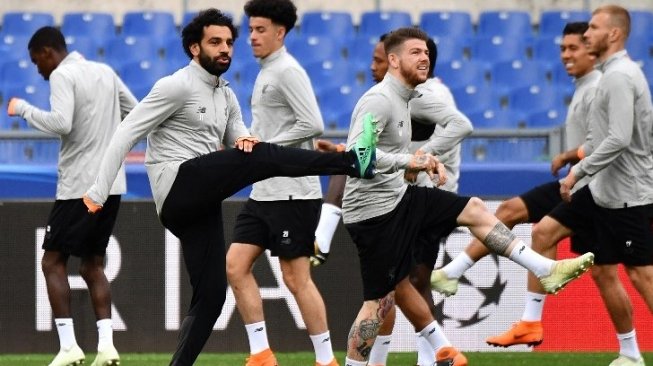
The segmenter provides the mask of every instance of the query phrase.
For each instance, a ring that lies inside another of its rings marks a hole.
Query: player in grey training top
[[[235,297],[237,307],[245,325],[250,348],[248,364],[253,366],[277,363],[269,344],[260,290],[252,271],[255,261],[269,249],[272,256],[278,257],[284,283],[295,298],[315,351],[316,365],[337,365],[333,353],[324,302],[311,276],[309,258],[314,249],[314,233],[318,218],[322,194],[318,176],[303,177],[276,177],[255,183],[249,199],[236,219],[232,243],[227,254],[227,276]],[[261,69],[255,81],[252,99],[252,122],[251,133],[264,141],[313,151],[313,137],[322,134],[324,128],[318,105],[307,73],[284,46],[285,37],[293,28],[297,19],[296,8],[290,0],[249,0],[243,8],[249,20],[250,39],[254,55],[259,59]]]
[[[45,251],[41,263],[60,341],[60,350],[50,366],[74,364],[84,360],[84,354],[76,342],[71,314],[67,264],[70,255],[81,257],[80,272],[88,288],[97,321],[98,335],[98,353],[93,365],[113,365],[120,361],[112,340],[111,301],[110,287],[103,270],[106,249],[120,204],[120,195],[126,192],[126,181],[123,167],[119,166],[112,180],[108,181],[107,195],[111,194],[106,209],[96,220],[88,220],[82,197],[86,189],[92,184],[109,141],[122,118],[136,104],[136,100],[113,70],[107,65],[85,60],[78,52],[67,52],[64,36],[54,27],[45,27],[36,31],[30,40],[28,46],[31,58],[44,78],[50,82],[51,111],[41,110],[21,99],[13,98],[9,104],[9,114],[24,117],[30,126],[39,130],[60,136],[61,144],[59,155],[56,200],[48,221],[43,247]]]
[[[191,61],[186,67],[158,81],[150,92],[125,119],[111,140],[95,183],[87,192],[85,199],[89,212],[97,212],[107,198],[109,182],[113,180],[125,155],[137,141],[147,134],[146,165],[160,220],[180,241],[193,292],[190,309],[181,326],[179,343],[171,365],[192,365],[202,349],[220,313],[226,297],[225,250],[222,222],[221,201],[248,185],[273,176],[291,176],[344,174],[372,178],[375,166],[374,155],[375,141],[370,127],[361,135],[355,151],[328,154],[258,142],[258,138],[250,136],[244,125],[234,93],[220,76],[229,68],[237,31],[230,18],[215,8],[200,12],[182,31],[182,44]]]

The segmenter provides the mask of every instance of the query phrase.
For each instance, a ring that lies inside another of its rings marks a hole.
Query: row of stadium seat
[[[437,36],[461,35],[471,36],[475,31],[470,13],[462,11],[432,11],[422,13],[418,21],[414,22],[409,12],[395,11],[367,11],[362,13],[357,30],[350,12],[331,12],[309,11],[302,14],[299,24],[303,34],[336,37],[351,37],[356,33],[364,35],[377,36],[393,29],[404,26],[418,25],[430,34]],[[558,35],[565,23],[572,21],[585,21],[590,19],[590,12],[582,10],[550,10],[541,12],[538,27],[533,26],[534,22],[527,11],[484,11],[479,14],[476,33],[488,36],[532,35],[536,27],[539,34],[553,36]],[[166,36],[178,30],[172,13],[163,11],[132,11],[124,14],[120,29],[121,34],[133,36],[146,35]],[[64,32],[73,35],[87,35],[99,38],[115,36],[119,27],[110,13],[65,13],[61,25]],[[31,35],[33,31],[44,25],[55,25],[53,14],[42,12],[8,12],[3,15],[1,35]],[[642,10],[634,10],[630,12],[632,23],[631,34],[635,36],[643,35],[649,37],[653,28],[653,13]],[[187,24],[197,12],[188,12],[183,15],[181,26]],[[240,23],[242,28],[247,29],[247,21],[244,16]]]

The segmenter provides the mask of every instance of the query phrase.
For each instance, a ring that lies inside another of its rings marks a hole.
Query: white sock
[[[358,361],[352,360],[347,357],[346,356],[345,362],[345,366],[365,366],[368,364],[367,361]]]
[[[108,346],[113,346],[113,338],[112,319],[108,318],[106,319],[101,319],[96,322],[98,331],[98,351]]]
[[[264,350],[269,348],[265,320],[260,322],[245,325],[246,330],[248,337],[250,348],[250,354],[256,354]]]
[[[416,333],[417,339],[417,353],[418,351],[417,365],[422,366],[427,366],[434,365],[436,361],[435,356],[435,349],[431,345],[420,333]]]
[[[330,333],[331,332],[327,331],[323,333],[316,335],[309,335],[314,347],[316,358],[316,362],[324,365],[328,364],[333,360],[334,356],[330,337]]]
[[[342,209],[336,206],[325,202],[322,206],[319,222],[315,233],[316,241],[321,252],[325,253],[329,253],[332,239],[342,216]]]
[[[545,299],[547,295],[543,294],[530,292],[527,291],[525,295],[525,306],[523,314],[521,320],[528,321],[541,321]]]
[[[463,275],[465,271],[472,267],[475,263],[467,253],[463,251],[456,256],[452,261],[440,269],[446,273],[448,278],[459,278]]]
[[[617,335],[620,347],[620,355],[628,357],[635,360],[638,360],[642,357],[637,343],[636,333],[634,329],[631,332],[618,334]]]
[[[522,241],[520,240],[513,249],[509,256],[511,260],[532,272],[539,278],[549,275],[551,273],[551,269],[555,261],[542,256],[534,251]]]
[[[392,335],[379,335],[375,340],[374,344],[372,348],[368,362],[369,365],[386,365],[389,352],[391,344]]]
[[[64,350],[68,350],[77,344],[74,332],[73,318],[55,318],[54,320],[57,330],[59,338],[60,344],[60,349]]]
[[[446,337],[442,331],[438,323],[435,320],[419,332],[424,339],[427,340],[434,350],[437,350],[445,346],[451,346],[451,344]]]

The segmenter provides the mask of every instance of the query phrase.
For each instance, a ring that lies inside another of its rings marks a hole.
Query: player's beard
[[[216,60],[212,58],[204,52],[204,51],[200,46],[199,63],[204,69],[211,74],[219,77],[229,69],[231,61],[231,59],[229,56],[229,63],[225,65],[220,63]],[[225,56],[224,54],[221,54],[220,57]]]
[[[399,70],[402,76],[406,82],[413,88],[422,83],[428,79],[425,72],[423,77],[421,72],[417,70],[416,65],[409,65],[404,64],[400,59],[399,64]]]
[[[609,47],[608,40],[608,35],[606,34],[600,39],[596,40],[596,42],[591,45],[590,53],[598,58],[603,58],[601,57],[605,54]]]

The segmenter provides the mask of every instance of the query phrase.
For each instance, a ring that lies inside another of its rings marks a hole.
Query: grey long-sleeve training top
[[[412,121],[420,123],[436,125],[433,135],[419,148],[424,152],[436,155],[445,167],[447,175],[447,180],[445,184],[438,188],[457,193],[461,159],[461,141],[473,131],[473,126],[469,119],[457,109],[454,99],[448,87],[436,78],[432,78],[414,88],[420,94],[409,102],[411,117]],[[426,179],[427,186],[434,186],[426,173],[419,173],[420,182]]]
[[[61,140],[58,164],[58,176],[56,196],[57,200],[79,199],[93,182],[98,173],[101,160],[112,136],[122,119],[137,103],[136,99],[112,69],[107,65],[86,60],[77,52],[70,52],[52,72],[49,79],[51,92],[50,99],[51,111],[44,111],[23,100],[16,105],[16,112],[27,121],[30,126],[44,132],[59,135]],[[106,195],[126,193],[126,181],[124,169],[119,163],[112,178],[106,182]]]
[[[147,146],[145,163],[156,206],[159,214],[177,174],[180,165],[186,161],[221,149],[221,145],[232,147],[238,137],[250,135],[242,120],[240,108],[235,95],[225,80],[209,73],[195,61],[191,61],[189,65],[159,80],[147,96],[127,116],[114,135],[105,155],[95,184],[89,189],[88,194],[93,201],[101,203],[106,201],[110,183],[114,178],[126,154],[141,138],[147,135]]]
[[[308,75],[294,57],[287,52],[284,46],[260,61],[261,69],[256,79],[252,96],[252,111],[253,121],[250,131],[264,141],[281,145],[310,150],[314,149],[313,138],[322,134],[324,127],[319,108]],[[250,198],[259,201],[272,201],[294,199],[322,199],[321,185],[318,176],[295,177],[276,177],[254,183]]]
[[[629,58],[624,49],[612,55],[603,63],[596,67],[604,73],[597,88],[595,99],[590,107],[589,139],[588,143],[592,145],[591,154],[574,166],[572,170],[576,177],[581,178],[587,175],[594,175],[593,180],[589,184],[590,190],[594,199],[599,206],[614,209],[648,204],[653,203],[653,158],[651,140],[651,133],[653,129],[653,107],[649,87],[641,68]]]

